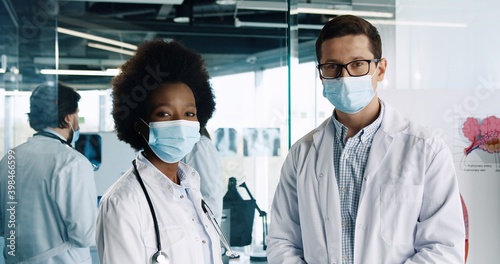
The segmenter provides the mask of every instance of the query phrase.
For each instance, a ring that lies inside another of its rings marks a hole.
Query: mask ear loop
[[[75,135],[76,130],[73,128],[73,123],[70,121],[68,121],[68,123],[70,127],[72,132],[71,136],[71,140],[70,142],[68,138],[68,144],[72,145],[71,144]]]
[[[371,79],[373,79],[373,78],[376,74],[376,73],[378,70],[379,69],[378,65],[378,63],[374,72],[371,76]]]
[[[136,122],[135,128],[138,134],[142,136],[142,138],[147,142],[145,143],[149,144],[149,140],[147,140],[143,134],[142,134],[138,124]],[[138,118],[149,128],[150,128],[149,124],[141,118]]]

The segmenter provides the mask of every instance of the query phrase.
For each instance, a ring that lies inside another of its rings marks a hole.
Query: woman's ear
[[[134,123],[134,129],[137,133],[141,135],[147,139],[149,139],[149,128],[147,124],[144,120],[139,119],[135,122]]]
[[[141,134],[140,130],[139,123],[136,121],[133,126],[134,126],[134,130],[138,133]]]

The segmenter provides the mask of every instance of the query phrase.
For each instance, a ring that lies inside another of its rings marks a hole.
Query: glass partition
[[[2,60],[2,65],[0,71],[0,101],[2,102],[0,112],[2,137],[0,153],[5,153],[9,149],[22,143],[35,132],[29,127],[27,114],[29,110],[29,97],[32,90],[42,82],[56,82],[56,76],[41,76],[34,62],[39,56],[50,57],[52,61],[51,66],[54,67],[56,58],[56,36],[55,32],[56,22],[54,4],[46,1],[3,1],[0,7],[0,53]],[[29,6],[32,8],[20,8],[23,6]]]
[[[12,91],[17,89],[18,84],[15,73],[17,68],[19,70],[18,61],[18,26],[17,17],[12,7],[5,2],[0,4],[0,88],[0,128],[2,132],[0,135],[0,153],[2,157],[13,144],[14,111],[11,111],[15,104],[14,102],[15,98]],[[12,67],[14,72],[10,72]]]
[[[136,48],[145,40],[158,38],[179,41],[204,57],[216,98],[216,111],[206,127],[218,149],[224,168],[224,190],[230,177],[237,178],[238,185],[245,183],[260,208],[265,211],[269,210],[281,167],[289,147],[288,102],[288,4],[286,0],[273,1],[237,1],[224,3],[192,1],[191,14],[183,19],[177,19],[182,5],[172,3],[158,5],[134,3],[110,3],[98,2],[86,3],[77,1],[59,2],[59,9],[57,30],[59,54],[58,61],[58,79],[78,89],[82,96],[79,115],[82,133],[97,133],[102,135],[102,164],[95,174],[99,196],[130,166],[130,160],[136,154],[124,143],[119,141],[114,134],[111,114],[110,82],[115,69],[133,55]],[[253,243],[259,244],[263,241],[261,220],[256,212],[255,216]],[[51,62],[49,57],[38,59],[37,66],[42,69],[52,69],[44,62]],[[244,198],[249,199],[245,189],[238,188]]]

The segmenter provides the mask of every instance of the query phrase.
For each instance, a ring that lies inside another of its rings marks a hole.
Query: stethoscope
[[[62,139],[58,136],[49,132],[44,131],[40,131],[36,133],[35,132],[34,136],[43,136],[59,140],[60,142],[69,146],[72,148],[74,147],[68,142]]]
[[[153,263],[165,264],[169,264],[170,260],[167,254],[162,251],[160,234],[156,214],[150,198],[141,177],[136,165],[136,160],[132,161],[135,172],[136,177],[139,182],[144,193],[150,209],[153,220],[155,231],[156,238],[157,242],[157,251],[152,257]],[[216,230],[220,239],[224,245],[226,249],[226,255],[232,258],[237,258],[240,256],[230,248],[229,244],[215,218],[211,210],[202,198],[201,205],[203,210]]]

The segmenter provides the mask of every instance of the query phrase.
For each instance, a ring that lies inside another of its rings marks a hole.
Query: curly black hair
[[[72,114],[76,112],[78,108],[78,103],[81,97],[75,89],[61,82],[58,82],[56,87],[55,83],[45,83],[40,85],[33,90],[30,99],[30,113],[28,113],[29,123],[34,130],[39,131],[49,127],[54,128],[66,128],[69,124],[65,121],[65,117],[69,114]]]
[[[112,88],[113,106],[112,113],[118,138],[123,141],[128,143],[136,150],[142,149],[144,145],[144,138],[138,134],[133,124],[146,114],[146,109],[153,91],[159,84],[170,83],[184,83],[190,88],[194,95],[197,111],[197,117],[202,129],[215,112],[215,98],[204,63],[202,56],[175,41],[166,42],[160,39],[149,41],[145,41],[138,49],[135,55],[121,66],[121,73],[112,79]]]

